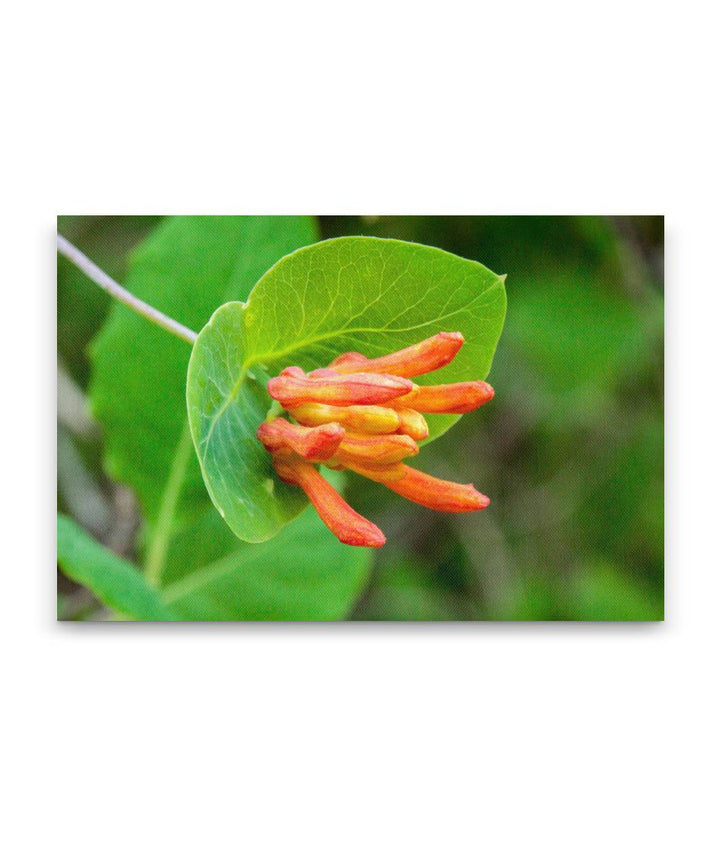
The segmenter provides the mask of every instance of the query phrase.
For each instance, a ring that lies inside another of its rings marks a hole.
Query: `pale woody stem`
[[[136,297],[116,282],[63,236],[57,235],[57,248],[59,253],[68,259],[87,275],[95,283],[115,298],[128,306],[138,313],[167,331],[192,344],[197,338],[198,334]]]

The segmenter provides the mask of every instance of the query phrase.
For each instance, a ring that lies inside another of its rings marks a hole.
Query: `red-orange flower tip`
[[[280,372],[280,376],[285,377],[289,377],[304,378],[306,375],[302,368],[295,366],[290,366],[285,368]]]
[[[465,341],[461,332],[441,332],[431,337],[394,353],[375,358],[368,358],[357,352],[349,352],[341,355],[330,364],[329,368],[344,373],[363,371],[387,373],[407,378],[423,374],[440,368],[452,361]]]
[[[491,400],[494,396],[494,389],[487,383],[483,381],[469,381],[463,382],[431,386],[417,386],[409,393],[394,400],[392,404],[396,407],[408,407],[424,413],[462,414],[474,410]]]
[[[343,543],[353,546],[382,547],[387,539],[378,527],[352,509],[332,486],[315,468],[298,457],[273,457],[273,465],[280,478],[289,483],[299,486],[306,494],[320,517],[333,534]]]
[[[257,434],[258,438],[268,451],[274,454],[288,454],[295,452],[303,457],[320,461],[333,457],[345,436],[345,429],[337,423],[330,423],[310,428],[293,424],[280,417],[268,422],[264,422],[259,426]]]
[[[368,363],[370,360],[362,354],[358,352],[347,352],[340,355],[331,362],[328,368],[333,369],[339,373],[346,371],[352,371],[354,366]]]

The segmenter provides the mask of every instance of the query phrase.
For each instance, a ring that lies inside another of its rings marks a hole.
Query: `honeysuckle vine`
[[[438,437],[461,416],[492,399],[493,388],[483,380],[489,369],[505,316],[504,279],[481,265],[434,248],[386,239],[341,237],[292,250],[266,272],[244,298],[221,304],[205,324],[197,314],[189,322],[204,325],[198,333],[127,291],[60,235],[57,249],[107,292],[148,320],[193,346],[188,366],[186,389],[188,422],[177,441],[177,448],[196,452],[201,475],[214,506],[237,537],[247,542],[264,542],[300,513],[310,500],[327,527],[346,545],[379,547],[386,541],[382,531],[354,511],[317,467],[349,471],[381,484],[404,498],[440,511],[461,512],[485,508],[490,501],[472,486],[448,482],[409,466],[405,461],[418,455],[422,445]],[[148,577],[161,581],[172,519],[183,488],[182,469],[171,490],[164,491],[154,539],[148,554]],[[202,267],[197,267],[197,290],[203,290]],[[172,461],[185,461],[185,453],[176,452]],[[166,278],[162,288],[172,289],[174,280]]]
[[[74,264],[81,270],[94,282],[114,298],[123,303],[139,314],[160,327],[192,345],[197,338],[198,334],[161,312],[156,308],[141,300],[120,285],[69,241],[59,234],[57,240],[57,251]]]

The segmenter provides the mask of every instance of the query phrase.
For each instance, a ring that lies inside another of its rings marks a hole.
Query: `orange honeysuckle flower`
[[[426,420],[417,410],[407,407],[402,407],[398,406],[396,412],[399,418],[400,422],[398,429],[398,433],[407,435],[417,441],[426,439],[429,435],[429,429]]]
[[[323,521],[334,535],[343,543],[355,546],[382,547],[387,539],[379,528],[353,510],[333,487],[313,466],[297,456],[273,457],[273,464],[278,475],[284,481],[299,486],[306,494]]]
[[[490,505],[490,499],[477,491],[472,484],[461,484],[436,478],[404,465],[404,475],[401,479],[384,482],[387,487],[409,500],[435,510],[452,513],[480,510]]]
[[[466,512],[484,509],[490,501],[470,484],[459,484],[429,476],[404,464],[403,459],[419,454],[417,442],[428,437],[428,425],[422,413],[466,413],[491,400],[495,391],[483,380],[420,387],[408,379],[444,366],[454,358],[464,341],[461,333],[439,333],[429,339],[384,357],[369,359],[358,353],[343,353],[327,367],[315,369],[306,374],[301,367],[290,366],[268,382],[268,391],[299,425],[280,417],[261,424],[257,436],[271,454],[278,477],[303,489],[328,527],[343,543],[377,547],[384,545],[385,537],[377,527],[353,510],[312,464],[321,462],[335,470],[347,469],[382,484],[402,496],[428,508],[448,512]]]
[[[345,435],[345,429],[337,423],[329,423],[313,427],[306,427],[293,424],[280,417],[270,421],[263,422],[258,429],[257,436],[268,451],[274,454],[287,454],[294,452],[304,457],[320,461],[333,457]]]
[[[343,406],[360,404],[365,405],[380,404],[412,391],[412,383],[406,379],[389,375],[369,373],[358,373],[337,378],[333,377],[313,377],[281,373],[278,377],[272,378],[268,383],[268,392],[286,408],[292,410],[300,405],[313,402]]]
[[[440,368],[452,361],[464,342],[464,338],[460,332],[441,332],[429,338],[399,351],[377,358],[368,358],[354,351],[340,355],[328,367],[342,373],[363,372],[374,372],[385,373],[407,378],[423,374]]]
[[[431,386],[415,386],[411,392],[393,400],[392,406],[409,407],[424,413],[462,414],[474,410],[492,399],[494,395],[494,389],[488,384],[482,381],[471,381]]]
[[[347,431],[339,446],[335,456],[342,464],[346,461],[355,462],[362,464],[388,464],[397,462],[406,457],[418,454],[419,448],[413,439],[405,435],[396,434],[388,435],[364,435]]]
[[[401,416],[398,410],[392,408],[375,405],[356,405],[343,407],[316,403],[307,403],[290,410],[290,415],[300,424],[308,426],[318,426],[326,423],[333,422],[360,433],[375,434],[395,433],[401,426]]]

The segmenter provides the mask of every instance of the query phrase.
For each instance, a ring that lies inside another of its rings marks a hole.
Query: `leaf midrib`
[[[403,328],[383,327],[372,327],[342,328],[319,336],[306,339],[296,343],[291,347],[281,350],[257,354],[243,364],[242,368],[246,370],[255,365],[262,365],[266,361],[288,355],[309,345],[344,334],[363,333],[404,333],[430,326],[434,326],[450,317],[464,312],[478,297],[485,296],[490,289],[486,289],[472,301],[462,308],[424,323]]]
[[[160,585],[172,533],[176,510],[182,491],[188,467],[192,454],[193,446],[189,423],[186,417],[180,436],[176,445],[161,498],[158,515],[152,538],[148,549],[144,572],[149,583],[155,586]]]

